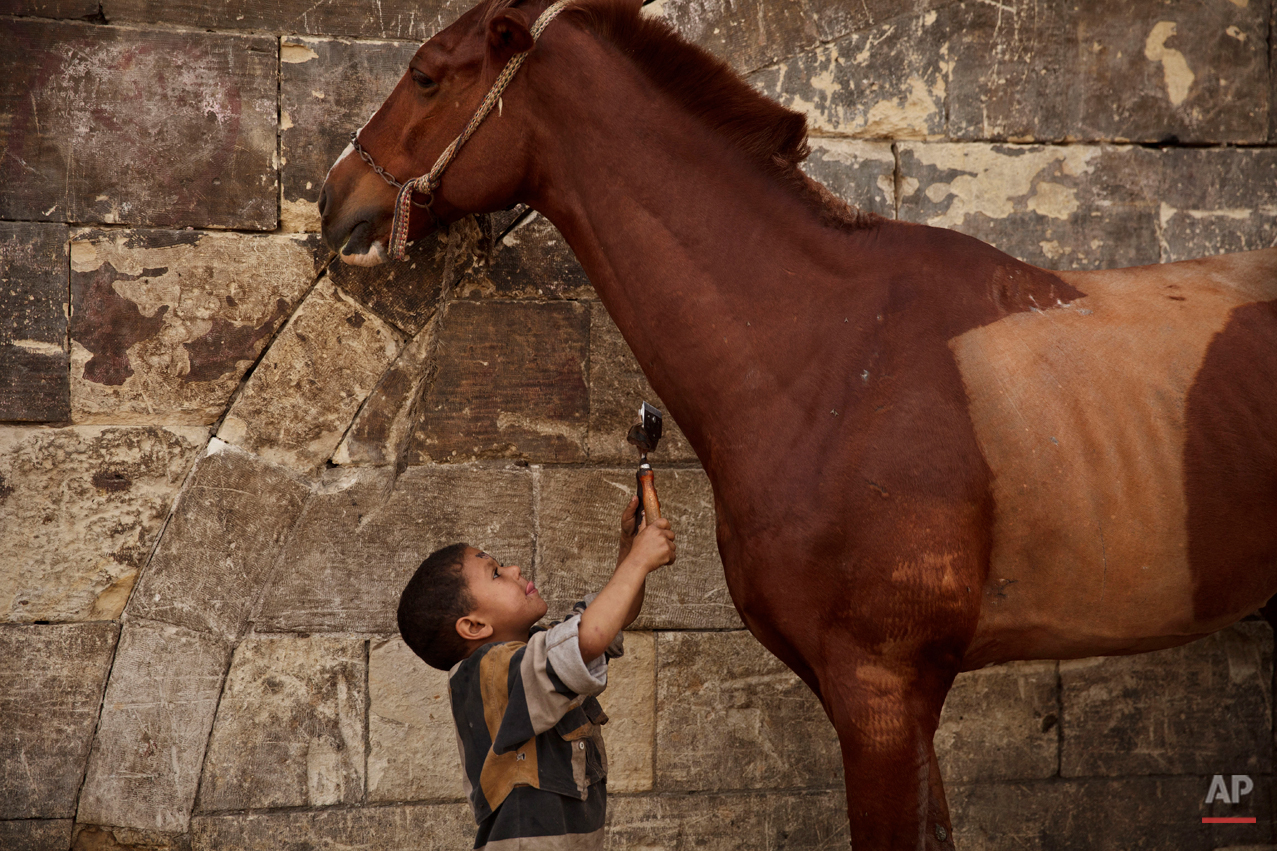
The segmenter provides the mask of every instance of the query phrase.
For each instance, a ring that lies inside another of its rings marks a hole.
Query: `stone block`
[[[410,244],[405,261],[366,267],[350,265],[336,259],[329,268],[327,274],[332,283],[405,335],[414,335],[423,330],[439,308],[445,278],[449,270],[450,242],[436,234]],[[453,230],[462,228],[458,223]]]
[[[815,18],[822,42],[833,41],[853,32],[871,29],[896,21],[923,18],[928,13],[959,4],[963,0],[864,0],[854,3],[848,3],[843,0],[805,0]]]
[[[217,436],[227,442],[255,453],[267,460],[307,473],[330,459],[358,409],[402,347],[401,337],[393,328],[336,289],[325,278],[311,291],[251,374],[224,419]]]
[[[0,405],[0,421],[55,422],[70,420],[68,361],[66,342],[68,300],[66,274],[68,228],[59,224],[0,222]]]
[[[283,848],[307,848],[323,851],[452,851],[473,846],[475,824],[468,804],[387,806],[309,811],[254,813],[194,818],[192,825],[192,851],[219,851],[232,848],[238,851],[278,851]]]
[[[620,515],[637,486],[633,469],[546,469],[539,471],[537,583],[553,617],[560,617],[587,594],[602,589],[616,568]],[[716,544],[713,499],[707,477],[699,470],[659,469],[655,477],[663,513],[676,532],[677,558],[674,564],[660,569],[648,578],[643,611],[633,625],[634,629],[739,629],[741,622],[728,593]]]
[[[547,299],[592,299],[596,297],[592,285],[571,249],[555,226],[537,212],[529,210],[524,218],[520,207],[512,211],[495,214],[490,218],[495,237],[505,235],[495,241],[490,252],[473,255],[473,260],[459,277],[454,294],[461,298],[481,298],[485,297]]]
[[[260,596],[277,557],[307,498],[309,489],[282,470],[215,440],[200,462],[133,597],[130,615],[176,624],[233,642],[243,632],[252,606]]]
[[[60,820],[34,820],[0,821],[0,847],[10,851],[66,851],[70,844],[74,822],[71,818]]]
[[[298,806],[329,806],[362,802],[365,783],[365,718],[367,669],[364,640],[353,637],[317,636],[254,636],[245,640],[236,648],[209,742],[197,804],[200,812]]]
[[[369,661],[369,716],[368,801],[373,802],[465,800],[462,770],[450,702],[447,672],[435,670],[421,660],[398,637],[371,641]]]
[[[71,851],[190,851],[189,833],[169,833],[158,831],[130,828],[77,824],[71,841]]]
[[[739,73],[747,73],[789,57],[816,44],[819,37],[817,21],[807,2],[770,3],[765,0],[724,1],[720,0],[658,0],[645,11],[666,21],[686,38],[728,63]]]
[[[53,18],[91,18],[99,13],[99,5],[97,0],[0,0],[0,14],[13,16]]]
[[[280,143],[283,160],[281,171],[281,225],[288,231],[318,231],[320,224],[317,203],[326,174],[349,143],[349,133],[362,127],[391,92],[418,48],[420,42],[354,42],[286,35],[280,43]],[[194,14],[226,16],[232,6],[242,6],[241,15],[267,17],[287,12],[277,4],[268,9],[255,3],[200,4],[192,3]],[[358,12],[353,3],[340,5],[345,17],[357,17]],[[309,32],[304,21],[295,21],[287,31]],[[415,12],[424,24],[431,13],[416,6]],[[322,13],[330,4],[323,1],[315,10]],[[219,26],[244,26],[243,22],[225,22]],[[173,3],[158,4],[168,10],[176,8]],[[400,181],[417,175],[395,175]]]
[[[663,632],[658,634],[656,788],[659,792],[679,792],[816,787],[831,788],[843,783],[839,741],[819,702],[797,676],[745,631],[723,632]]]
[[[900,219],[955,229],[981,239],[1014,256],[1043,267],[1059,269],[1108,268],[1159,262],[1159,204],[1156,193],[1161,170],[1159,153],[1138,148],[1097,146],[1023,146],[943,143],[927,144],[900,143],[901,172]]]
[[[598,698],[610,720],[603,729],[608,763],[608,793],[638,793],[652,791],[654,779],[654,753],[656,734],[655,714],[656,706],[655,633],[643,631],[626,631],[624,638],[625,655],[609,662],[607,689]]]
[[[849,839],[845,793],[840,789],[830,791],[800,792],[769,791],[765,794],[727,794],[618,797],[609,799],[608,830],[604,847],[610,851],[634,849],[663,849],[667,851],[764,851],[812,851],[848,847]]]
[[[935,14],[897,19],[844,37],[749,75],[748,80],[766,95],[807,116],[809,128],[816,133],[867,139],[939,139],[946,133],[946,99],[949,69],[941,46],[950,36],[944,24],[937,24]]]
[[[1148,654],[1061,662],[1062,724],[1061,774],[1066,777],[1185,774],[1271,774],[1273,762],[1271,691],[1273,675],[1272,632],[1266,623],[1248,620],[1192,644]]]
[[[590,312],[587,306],[574,302],[527,303],[458,301],[451,305],[443,322],[437,358],[438,370],[421,405],[421,416],[408,449],[408,464],[504,457],[553,462],[584,461],[588,405],[586,370]]]
[[[640,403],[647,401],[663,411],[663,435],[650,460],[657,467],[664,463],[696,460],[695,453],[665,405],[655,393],[617,327],[602,304],[595,302],[591,307],[589,370],[589,428],[587,443],[590,459],[596,462],[620,462],[638,464],[637,449],[626,441],[630,427],[639,422]]]
[[[1268,3],[1169,4],[1158,0],[1139,0],[1126,4],[1122,15],[1112,15],[1112,4],[1099,0],[1044,5],[1028,0],[1014,0],[996,5],[970,3],[956,10],[949,25],[953,94],[949,102],[950,135],[957,139],[1057,140],[1220,143],[1255,143],[1265,141],[1268,125],[1267,31]]]
[[[169,508],[208,433],[202,428],[80,426],[70,428],[0,427],[0,521],[6,553],[0,561],[0,620],[11,622],[117,619],[168,515]]]
[[[1237,807],[1204,804],[1211,777],[1182,777],[1036,781],[1025,783],[981,783],[946,787],[957,847],[967,851],[991,851],[1010,848],[1043,851],[1078,848],[1094,851],[1212,851],[1223,846],[1269,841],[1272,835],[1271,800],[1268,778],[1256,778],[1256,791],[1250,804]],[[1203,816],[1252,816],[1257,816],[1257,824],[1202,824]]]
[[[134,619],[125,625],[110,677],[78,811],[77,822],[176,833],[187,831],[209,736],[230,657],[230,649],[217,639],[175,626]]]
[[[0,627],[0,819],[53,819],[74,817],[76,799],[82,779],[119,630],[117,623],[99,623]]]
[[[960,674],[948,695],[934,740],[943,778],[948,784],[988,780],[1034,779],[1054,776],[1058,770],[1059,750],[1059,718],[1056,662],[1020,662]]]
[[[1250,250],[1277,245],[1277,148],[1224,149],[1165,149],[1160,152],[1159,219],[1163,262],[1229,252]]]
[[[7,115],[0,141],[7,154],[0,166],[0,218],[142,225],[164,227],[189,226],[271,230],[277,225],[277,178],[275,166],[277,123],[277,44],[274,38],[163,29],[135,30],[121,27],[25,19],[6,22],[7,48],[0,57],[0,114]]]
[[[437,548],[462,540],[499,555],[505,562],[529,566],[532,562],[534,518],[531,473],[521,470],[450,467],[409,467],[396,478],[392,469],[333,470],[326,474],[317,493],[309,501],[290,540],[288,560],[264,598],[256,623],[258,631],[357,632],[387,635],[397,634],[396,611],[401,591],[422,560]]]
[[[869,142],[827,138],[814,138],[810,143],[812,153],[802,166],[804,172],[827,187],[837,196],[854,207],[889,218],[896,217],[896,193],[894,183],[896,160],[890,144],[881,142]]]
[[[71,235],[71,399],[76,422],[212,424],[221,417],[241,380],[305,293],[314,277],[314,239],[186,231],[85,230]]]
[[[471,0],[360,0],[279,0],[266,5],[248,0],[232,0],[216,3],[191,0],[103,0],[102,9],[110,21],[134,21],[146,24],[162,23],[201,28],[261,30],[304,34],[403,39],[422,42],[473,6]]]

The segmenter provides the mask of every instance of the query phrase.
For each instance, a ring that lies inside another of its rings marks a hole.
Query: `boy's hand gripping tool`
[[[655,450],[662,433],[663,418],[661,411],[643,401],[640,411],[640,423],[633,426],[627,436],[627,441],[638,448],[640,455],[640,461],[636,476],[640,503],[636,512],[635,521],[636,532],[643,519],[645,512],[650,522],[661,517],[660,506],[654,484],[654,473],[647,459],[647,452]]]

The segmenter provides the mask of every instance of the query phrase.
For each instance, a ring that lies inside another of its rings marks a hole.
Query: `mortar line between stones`
[[[274,168],[277,184],[275,196],[276,208],[276,232],[282,230],[283,226],[282,215],[283,183],[281,170],[284,162],[282,147],[282,127],[283,111],[282,107],[283,35],[275,38],[276,58],[276,146]]]
[[[378,44],[391,43],[420,45],[446,25],[441,23],[438,29],[423,37],[411,37],[356,35],[333,32],[312,33],[274,29],[238,28],[212,26],[204,27],[157,21],[113,20],[107,19],[99,2],[97,15],[79,18],[73,17],[48,17],[36,15],[6,14],[0,16],[0,21],[18,21],[53,24],[81,24],[102,25],[141,32],[152,31],[185,34],[251,37],[298,38],[317,40],[339,40],[343,42]]]
[[[75,828],[80,825],[79,814],[82,797],[87,781],[88,768],[97,744],[105,706],[105,696],[112,677],[124,631],[124,624],[121,620],[115,622],[118,628],[114,647],[111,654],[111,659],[99,696],[98,709],[89,751],[85,758],[75,798],[74,809],[71,815],[72,823],[72,839],[75,834]]]
[[[364,673],[364,743],[363,766],[363,792],[361,805],[368,802],[370,791],[369,762],[371,747],[371,678],[370,674],[371,664],[371,638],[366,638],[363,643],[365,668]]]
[[[891,148],[894,163],[893,168],[893,219],[900,220],[901,190],[904,180],[901,162],[901,157],[898,142],[892,141]]]
[[[203,743],[203,747],[194,795],[191,802],[191,808],[187,816],[187,828],[186,833],[189,837],[192,821],[198,809],[203,780],[206,773],[212,737],[216,729],[216,724],[229,682],[229,674],[233,664],[234,657],[239,645],[240,641],[220,641],[227,649],[227,657],[219,689],[216,707],[205,738]]]

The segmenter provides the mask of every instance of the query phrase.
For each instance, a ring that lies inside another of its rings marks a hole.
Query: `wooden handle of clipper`
[[[650,524],[661,517],[660,505],[654,484],[654,474],[651,468],[645,465],[638,473],[639,488],[641,493],[644,513],[646,517],[646,522]]]

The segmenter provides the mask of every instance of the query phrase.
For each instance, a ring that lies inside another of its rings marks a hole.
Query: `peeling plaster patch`
[[[519,414],[507,412],[499,412],[497,419],[497,428],[503,431],[512,427],[542,435],[563,437],[574,442],[580,442],[580,428],[573,424],[543,419],[536,419]]]
[[[1163,21],[1156,24],[1146,40],[1145,55],[1150,61],[1161,62],[1163,66],[1164,76],[1169,98],[1173,105],[1178,106],[1186,99],[1195,76],[1190,69],[1184,56],[1180,51],[1165,46],[1165,42],[1176,35],[1177,25],[1173,22]]]
[[[34,340],[14,340],[10,344],[29,352],[51,356],[59,356],[65,354],[65,351],[61,345]]]
[[[936,85],[930,91],[925,82],[918,75],[909,78],[910,91],[902,104],[898,99],[880,101],[871,107],[863,124],[859,127],[852,126],[851,132],[854,136],[896,139],[924,139],[927,135],[922,128],[927,127],[929,118],[940,113],[936,98],[943,99],[945,90],[944,78],[939,78]]]
[[[318,233],[321,228],[321,222],[316,203],[307,199],[292,200],[282,197],[280,222],[282,230],[287,233]]]
[[[1230,26],[1225,30],[1226,34],[1244,44],[1247,39],[1247,34],[1241,31],[1236,25]]]
[[[1185,211],[1189,216],[1197,220],[1217,218],[1224,218],[1239,221],[1244,221],[1249,219],[1253,215],[1254,211],[1245,209],[1222,209],[1220,210],[1193,210]]]
[[[300,44],[290,42],[286,42],[281,45],[280,54],[280,61],[291,64],[298,64],[310,61],[318,58],[318,54],[307,46]]]
[[[1042,179],[1051,176],[1077,176],[1092,171],[1091,160],[1100,154],[1097,148],[1067,147],[1008,149],[950,145],[911,145],[907,148],[922,164],[932,166],[942,172],[957,172],[961,173],[948,182],[933,182],[925,189],[928,199],[937,204],[952,196],[953,200],[943,214],[929,219],[928,224],[944,227],[960,227],[968,215],[980,214],[997,219],[1009,217],[1017,208],[1017,199],[1028,197],[1036,185],[1037,193],[1019,207],[1053,218],[1066,218],[1078,208],[1074,189]]]

